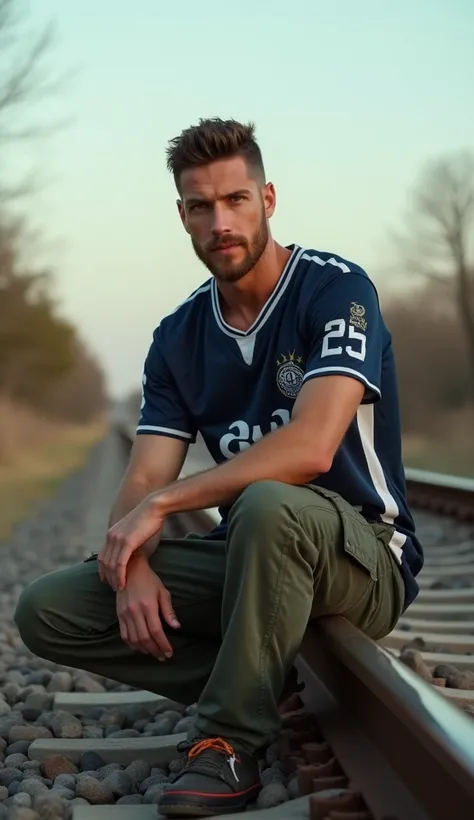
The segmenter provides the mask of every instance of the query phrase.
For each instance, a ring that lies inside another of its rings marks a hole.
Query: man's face
[[[178,207],[185,229],[189,233],[196,254],[216,278],[228,282],[236,282],[248,273],[257,263],[266,247],[269,233],[267,221],[273,213],[275,205],[275,194],[271,182],[261,188],[242,157],[235,157],[184,171],[180,178],[181,198]]]

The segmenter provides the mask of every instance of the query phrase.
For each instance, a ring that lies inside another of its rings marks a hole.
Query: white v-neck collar
[[[274,289],[255,320],[247,331],[240,330],[227,324],[223,318],[220,307],[218,288],[215,277],[211,283],[211,297],[214,316],[217,324],[221,331],[227,335],[236,338],[248,337],[257,333],[267,320],[273,311],[288,285],[304,249],[295,244],[291,254]]]

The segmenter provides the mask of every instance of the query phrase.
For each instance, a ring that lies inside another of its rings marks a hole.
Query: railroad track
[[[435,820],[472,820],[474,814],[474,484],[407,470],[409,492],[413,506],[420,511],[419,526],[426,553],[426,564],[420,577],[421,592],[389,637],[375,644],[342,618],[325,618],[308,627],[297,661],[298,673],[306,688],[286,705],[281,740],[268,749],[262,765],[263,792],[253,815],[261,820]],[[53,709],[79,717],[84,722],[96,715],[110,728],[116,713],[139,715],[152,726],[175,715],[172,733],[156,736],[150,732],[91,738],[39,738],[30,744],[27,757],[44,765],[60,754],[84,780],[94,778],[86,755],[93,751],[106,769],[99,775],[109,785],[109,796],[100,798],[111,805],[82,805],[75,799],[72,820],[146,820],[159,817],[151,780],[174,765],[177,743],[186,736],[179,732],[184,707],[150,692],[115,691],[111,692],[67,692],[55,694]],[[169,532],[177,535],[190,529],[208,530],[217,516],[213,509],[195,515],[181,516],[170,521]],[[119,772],[131,772],[138,763],[153,776],[119,804],[113,802],[121,797]],[[89,515],[86,538],[92,550],[103,539],[103,509]],[[204,467],[206,456],[199,444],[192,448],[184,469],[188,474]],[[124,466],[134,432],[122,420],[117,425]]]

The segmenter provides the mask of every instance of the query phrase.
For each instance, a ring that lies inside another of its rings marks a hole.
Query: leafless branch
[[[449,284],[451,297],[456,307],[461,325],[464,329],[472,371],[474,375],[474,168],[474,153],[466,151],[450,157],[441,159],[427,166],[414,192],[411,209],[405,230],[396,238],[405,269],[417,276],[429,279],[442,285]]]

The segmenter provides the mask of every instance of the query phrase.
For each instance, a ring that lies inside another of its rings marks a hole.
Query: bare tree
[[[430,279],[439,286],[445,298],[452,298],[465,337],[471,377],[471,394],[474,394],[474,152],[465,151],[430,163],[421,176],[413,195],[412,206],[405,233],[401,238],[405,265],[410,272]]]
[[[11,197],[21,195],[29,189],[29,183],[24,180],[20,183],[10,180],[7,184],[5,170],[11,147],[21,142],[51,135],[60,126],[59,122],[45,122],[44,117],[38,118],[36,106],[57,92],[60,85],[60,79],[53,76],[48,65],[48,59],[54,43],[54,32],[51,24],[39,31],[32,32],[23,13],[23,0],[0,0],[0,171],[3,171],[0,187],[0,204]]]

